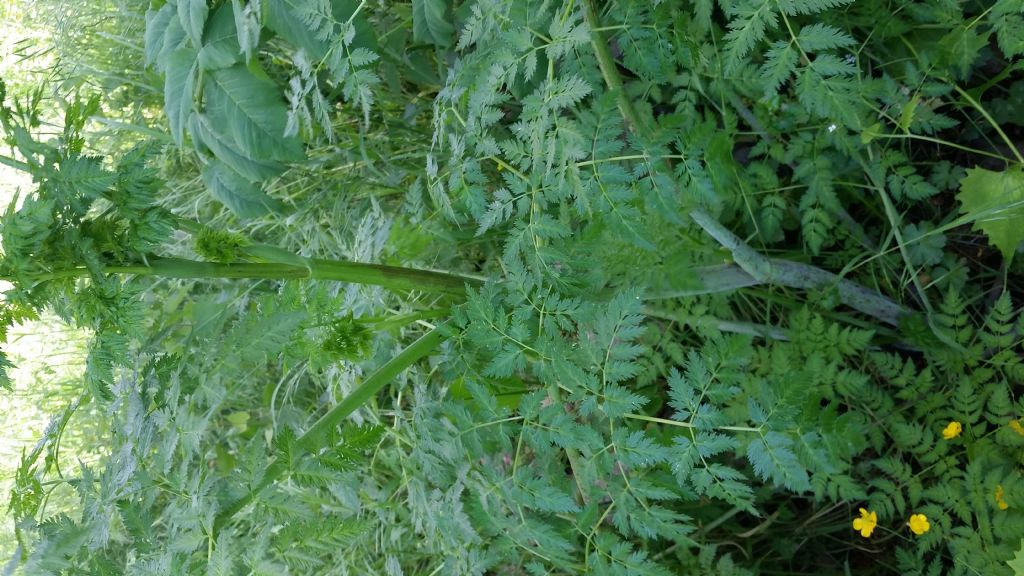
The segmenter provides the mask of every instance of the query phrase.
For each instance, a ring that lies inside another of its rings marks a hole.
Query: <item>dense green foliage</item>
[[[10,504],[20,547],[7,569],[32,574],[848,574],[1022,574],[1010,561],[1024,543],[1024,407],[1018,245],[1024,238],[1024,4],[1018,0],[973,3],[858,0],[414,0],[410,3],[345,0],[171,0],[111,9],[116,49],[81,51],[89,66],[59,68],[59,90],[0,85],[0,119],[7,150],[0,162],[32,173],[36,186],[3,215],[1,277],[11,282],[0,309],[5,327],[49,310],[93,335],[82,393],[22,458]],[[61,435],[88,401],[113,423],[99,466],[78,465],[59,450]],[[54,486],[71,486],[79,497],[74,510],[46,508]],[[122,71],[131,71],[131,86],[109,87]]]

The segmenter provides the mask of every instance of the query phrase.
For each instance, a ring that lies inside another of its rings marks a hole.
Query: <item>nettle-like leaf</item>
[[[279,200],[275,200],[262,191],[259,186],[241,175],[228,165],[217,160],[212,160],[202,169],[202,178],[211,194],[233,212],[243,218],[249,218],[280,210],[283,206]]]
[[[189,119],[189,129],[195,144],[209,150],[215,157],[243,177],[253,183],[258,183],[281,173],[284,168],[282,163],[249,155],[239,149],[230,137],[218,131],[211,119],[207,115],[200,113],[193,113]]]
[[[184,145],[187,135],[200,153],[210,152],[217,159],[203,167],[203,178],[215,197],[242,217],[252,217],[280,207],[259,189],[265,180],[281,173],[287,164],[304,158],[303,144],[287,131],[287,109],[278,86],[255,68],[248,67],[239,62],[244,54],[248,56],[254,47],[247,10],[238,3],[220,5],[210,16],[205,3],[186,0],[148,13],[145,40],[146,61],[164,73],[164,106],[174,143]],[[240,23],[244,34],[239,37]]]
[[[228,68],[212,71],[204,85],[205,111],[215,125],[222,126],[225,134],[229,136],[241,152],[252,158],[282,161],[294,161],[303,157],[302,145],[295,137],[284,137],[287,120],[287,109],[276,85],[269,80],[256,77],[243,66],[238,65]]]
[[[1024,228],[1020,224],[1024,211],[1024,167],[1014,166],[1002,172],[996,172],[981,168],[968,169],[965,176],[961,181],[961,188],[957,197],[961,204],[961,212],[974,222],[974,228],[983,232],[988,236],[990,241],[1002,254],[1005,259],[1011,259],[1019,243],[1024,240]]]
[[[178,19],[190,40],[194,48],[198,49],[202,44],[202,37],[209,11],[206,0],[177,0]]]
[[[166,3],[160,9],[155,11],[151,9],[146,11],[146,28],[144,38],[144,56],[146,65],[154,65],[157,70],[163,70],[165,65],[161,57],[164,53],[164,47],[169,28],[173,20],[179,27],[176,10],[174,4]]]
[[[451,22],[449,1],[445,0],[412,0],[413,16],[413,29],[414,37],[417,41],[426,42],[442,47],[451,46],[454,27]]]
[[[165,109],[172,137],[177,144],[183,144],[186,123],[195,106],[194,99],[195,84],[198,71],[197,53],[193,48],[183,47],[173,52],[167,60],[164,93]]]
[[[286,0],[264,0],[266,9],[265,26],[298,48],[302,49],[312,58],[319,60],[326,56],[330,46],[328,42],[314,34],[308,29],[303,20],[293,9],[291,3]]]
[[[228,4],[223,4],[214,13],[209,22],[204,35],[202,46],[199,50],[198,58],[200,66],[205,70],[211,70],[229,67],[238,62],[243,55],[236,26],[236,8]]]

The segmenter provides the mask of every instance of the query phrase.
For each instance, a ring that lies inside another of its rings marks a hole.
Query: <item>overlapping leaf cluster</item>
[[[297,251],[446,265],[468,275],[465,302],[361,292],[315,282],[275,281],[227,288],[198,283],[148,289],[166,317],[149,316],[113,277],[94,273],[70,305],[103,337],[134,344],[117,352],[126,369],[99,375],[114,386],[108,414],[119,423],[107,461],[63,482],[78,490],[82,507],[74,517],[45,515],[42,481],[62,473],[38,457],[57,446],[59,428],[24,458],[12,504],[24,541],[23,567],[40,573],[581,574],[625,575],[885,572],[1005,575],[1024,534],[1022,394],[1017,240],[1008,220],[1019,216],[1022,126],[1013,109],[1022,92],[1020,2],[1000,0],[987,6],[836,0],[761,1],[415,0],[409,3],[178,0],[149,6],[142,52],[161,77],[167,130],[204,184],[195,201],[210,193],[267,242],[295,243],[288,228],[357,230],[358,250],[325,233]],[[44,151],[30,134],[4,127],[27,160],[37,157],[40,191],[4,220],[4,254],[39,255],[39,262],[60,262],[70,233],[75,265],[97,250],[137,263],[154,243],[133,200],[155,211],[153,185],[137,195],[149,167],[141,151],[110,167],[81,150],[86,111],[71,109],[64,138]],[[297,441],[317,417],[396,352],[400,338],[441,318],[446,339],[434,362],[413,365],[392,388],[314,450]],[[231,262],[250,241],[228,229],[203,231],[204,255]],[[850,528],[858,507],[877,513],[879,529],[868,541]],[[296,213],[337,217],[308,224],[278,212],[297,198],[321,203]],[[11,276],[47,273],[31,259],[3,261]],[[110,226],[101,234],[80,226],[109,204]],[[910,514],[926,514],[932,528],[917,536],[904,526]],[[331,188],[332,175],[343,170],[350,188]],[[949,422],[962,424],[962,435],[942,437]]]

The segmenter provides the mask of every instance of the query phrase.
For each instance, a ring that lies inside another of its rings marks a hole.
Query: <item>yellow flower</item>
[[[956,421],[951,421],[944,429],[942,432],[943,439],[949,440],[953,439],[957,437],[961,434],[962,430],[962,426],[960,422]]]
[[[860,531],[861,536],[865,538],[870,537],[877,524],[877,514],[874,512],[870,512],[863,508],[859,508],[860,517],[853,520],[852,525],[854,530]]]
[[[1014,419],[1009,422],[1009,426],[1019,435],[1024,436],[1024,427],[1018,419]]]
[[[915,514],[910,517],[908,524],[909,527],[912,532],[917,535],[922,535],[930,530],[930,526],[927,517],[923,514]]]
[[[1005,510],[1009,508],[1008,504],[1003,498],[1005,493],[1004,489],[1001,485],[997,485],[994,495],[997,506],[1001,510]]]

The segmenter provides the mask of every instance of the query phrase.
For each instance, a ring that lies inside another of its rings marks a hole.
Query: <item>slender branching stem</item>
[[[303,453],[311,453],[323,447],[332,433],[343,420],[371,399],[404,370],[433,352],[446,338],[443,327],[437,327],[422,336],[392,358],[366,379],[338,404],[323,415],[301,436],[297,439],[293,448]],[[218,532],[233,516],[257,498],[263,491],[281,478],[289,469],[288,463],[278,459],[271,463],[264,472],[262,480],[250,489],[249,493],[226,506],[218,514],[214,523],[214,533]]]

